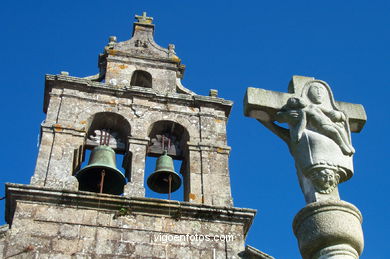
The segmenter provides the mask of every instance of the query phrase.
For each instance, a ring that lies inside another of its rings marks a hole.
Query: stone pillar
[[[150,139],[145,139],[129,138],[129,151],[132,155],[131,158],[131,162],[129,165],[131,168],[129,177],[129,182],[125,185],[124,190],[124,197],[145,197],[144,179],[145,163],[147,148]]]
[[[78,190],[78,180],[73,176],[74,154],[75,150],[79,150],[79,147],[83,145],[85,136],[85,133],[69,128],[65,128],[58,124],[56,124],[51,127],[44,125],[42,127],[42,138],[36,167],[34,175],[31,179],[31,185],[45,186],[70,190]]]
[[[203,192],[203,183],[202,168],[201,153],[199,148],[196,144],[188,142],[188,151],[187,166],[186,171],[184,177],[184,197],[185,201],[187,201],[200,204],[204,203]]]
[[[202,146],[201,150],[202,158],[202,172],[204,177],[203,184],[203,191],[205,199],[205,204],[213,205],[218,206],[233,206],[232,197],[231,198],[230,179],[228,165],[228,160],[230,148],[226,146],[221,147],[209,146]],[[219,186],[218,188],[215,188],[215,184]]]
[[[293,227],[294,233],[298,240],[299,246],[303,259],[358,259],[363,250],[364,243],[363,236],[363,232],[361,226],[362,220],[362,216],[359,210],[353,205],[347,202],[338,200],[327,200],[318,202],[310,203],[299,212],[294,218]]]
[[[228,157],[230,149],[229,147],[214,147],[210,145],[200,144],[194,144],[188,143],[189,149],[189,159],[187,173],[185,180],[185,200],[192,202],[218,206],[233,206],[230,187],[230,182],[228,166]],[[218,184],[219,188],[215,188],[216,184]]]
[[[30,184],[32,185],[39,186],[44,186],[45,181],[49,163],[51,152],[52,146],[53,148],[54,137],[54,133],[52,130],[42,126],[41,131],[41,136],[39,149],[38,156],[35,169],[34,174],[31,178]]]

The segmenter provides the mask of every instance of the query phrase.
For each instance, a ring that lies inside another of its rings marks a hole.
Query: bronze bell
[[[156,170],[148,177],[147,182],[148,187],[152,190],[158,193],[162,193],[164,194],[171,193],[175,191],[180,188],[181,183],[181,179],[179,175],[174,171],[174,167],[173,160],[170,156],[168,156],[165,150],[163,155],[159,157],[156,163]]]
[[[79,180],[79,190],[85,191],[111,194],[118,195],[123,193],[123,189],[126,182],[125,178],[121,171],[116,168],[116,162],[115,151],[111,147],[102,145],[94,148],[91,153],[88,165],[76,173],[75,177]]]

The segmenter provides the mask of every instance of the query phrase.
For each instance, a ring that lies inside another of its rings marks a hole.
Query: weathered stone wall
[[[48,114],[42,126],[41,143],[34,175],[31,179],[31,185],[71,190],[78,190],[78,182],[74,175],[79,168],[81,155],[88,145],[88,138],[91,134],[90,127],[94,130],[103,130],[91,127],[96,120],[95,114],[108,113],[99,120],[110,120],[109,115],[122,118],[121,122],[130,126],[123,129],[123,125],[110,125],[109,130],[114,130],[112,126],[120,128],[123,134],[122,141],[125,150],[116,151],[126,154],[125,167],[128,183],[124,188],[124,195],[128,197],[145,197],[144,174],[146,155],[161,155],[163,150],[148,152],[150,138],[157,137],[148,135],[157,123],[163,121],[172,121],[171,132],[176,124],[185,129],[185,135],[181,132],[175,138],[181,138],[179,154],[168,154],[184,161],[182,173],[185,184],[184,201],[221,206],[233,206],[229,178],[228,160],[230,151],[226,139],[226,125],[232,102],[217,97],[217,91],[212,91],[209,96],[200,96],[187,89],[180,83],[185,67],[175,53],[175,47],[170,43],[167,49],[160,46],[154,41],[154,26],[150,17],[137,17],[138,22],[134,23],[134,31],[131,39],[117,43],[116,37],[110,37],[109,43],[104,49],[104,53],[99,56],[99,75],[86,78],[71,77],[67,71],[56,76],[50,75],[46,76],[44,110]],[[160,127],[159,138],[164,134],[174,134]],[[132,82],[133,75],[137,79]]]
[[[119,87],[128,86],[130,85],[131,79],[134,71],[139,70],[146,71],[152,75],[152,85],[155,90],[161,93],[167,93],[176,91],[176,75],[175,66],[169,67],[166,63],[145,61],[146,60],[132,58],[131,61],[126,60],[124,61],[117,58],[109,58],[110,62],[108,63],[106,77],[106,81],[109,82],[113,79],[117,82]]]
[[[108,112],[121,115],[131,125],[128,133],[128,151],[133,154],[131,166],[132,175],[129,182],[125,189],[125,195],[144,197],[144,179],[145,155],[149,139],[148,135],[154,123],[164,120],[170,121],[180,124],[187,130],[189,137],[190,154],[188,158],[187,174],[200,174],[201,177],[189,176],[185,196],[190,201],[214,205],[232,206],[232,202],[229,179],[228,161],[230,149],[226,142],[226,126],[227,118],[226,109],[232,104],[220,98],[200,97],[198,101],[191,96],[180,94],[161,95],[154,93],[150,93],[150,89],[135,88],[130,91],[120,91],[104,84],[100,84],[96,87],[88,86],[89,80],[74,78],[65,76],[48,77],[47,84],[52,84],[48,94],[47,117],[42,126],[41,144],[35,173],[30,183],[34,185],[73,190],[77,190],[78,186],[77,180],[73,177],[74,171],[74,152],[84,145],[88,128],[91,124],[95,114],[103,112]]]
[[[194,206],[189,203],[178,203],[155,199],[128,200],[110,195],[95,195],[84,192],[64,193],[48,189],[32,189],[28,186],[12,185],[6,194],[10,196],[7,206],[8,217],[13,214],[12,228],[8,232],[2,244],[0,238],[0,252],[4,246],[3,256],[15,258],[181,258],[240,258],[238,254],[245,250],[244,244],[245,236],[254,215],[254,211],[246,209],[235,209],[227,210],[220,207],[212,207]],[[225,241],[203,241],[195,240],[195,235],[207,235],[211,237],[223,235],[230,235],[231,240]],[[171,235],[183,235],[182,240],[167,242],[159,237],[166,234]],[[188,240],[184,239],[187,234],[194,236]]]

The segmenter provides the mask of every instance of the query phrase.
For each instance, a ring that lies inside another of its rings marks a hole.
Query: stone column
[[[362,252],[364,244],[363,233],[361,226],[362,220],[362,216],[359,210],[353,205],[347,202],[339,200],[329,200],[325,201],[310,203],[299,212],[294,218],[293,227],[294,233],[298,240],[299,246],[303,259],[357,259]]]
[[[232,200],[230,188],[230,182],[228,166],[228,157],[230,148],[226,146],[222,147],[216,147],[206,144],[194,144],[188,143],[189,149],[189,157],[187,173],[185,180],[185,200],[192,202],[220,206],[232,206]],[[220,188],[214,188],[217,183]]]
[[[84,144],[85,133],[74,129],[62,127],[58,124],[55,124],[51,127],[44,125],[42,127],[42,138],[36,167],[34,175],[31,179],[31,184],[34,185],[71,190],[78,190],[78,180],[73,176],[74,154],[75,150],[77,150]]]
[[[201,147],[202,163],[202,172],[204,176],[203,185],[203,191],[205,199],[205,204],[217,206],[233,206],[232,198],[231,196],[230,181],[228,165],[228,158],[230,150],[230,147],[226,146],[214,146],[206,145]],[[220,187],[215,188],[216,183]]]
[[[186,161],[187,165],[186,171],[184,177],[184,196],[185,201],[203,204],[204,203],[203,192],[203,182],[202,169],[201,152],[198,145],[188,142],[188,156]]]
[[[34,174],[31,178],[30,184],[32,185],[39,186],[44,186],[47,172],[48,172],[48,167],[50,159],[51,151],[54,141],[54,133],[52,129],[41,126],[41,136],[39,149],[38,156],[35,169]]]
[[[129,197],[145,197],[144,179],[145,163],[147,147],[150,139],[129,138],[129,152],[132,154],[131,159],[131,163],[128,164],[131,168],[129,177],[129,182],[125,185],[124,190],[124,196]]]

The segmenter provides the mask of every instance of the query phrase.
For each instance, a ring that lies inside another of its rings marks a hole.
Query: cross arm
[[[363,128],[367,119],[366,113],[364,108],[363,105],[359,104],[348,103],[346,102],[336,101],[337,106],[343,111],[346,113],[349,118],[349,123],[351,132],[360,132]]]
[[[263,89],[259,88],[255,88],[249,87],[245,95],[244,100],[244,115],[248,117],[255,118],[261,121],[275,121],[276,114],[293,94],[273,91]]]
[[[289,93],[285,93],[273,91],[257,88],[249,87],[246,92],[244,99],[244,115],[248,117],[255,118],[263,122],[275,121],[275,117],[277,112],[285,105],[288,99],[295,94]],[[367,117],[363,106],[359,104],[348,103],[336,101],[336,103],[340,109],[347,114],[349,119],[350,129],[353,132],[360,132],[362,129],[367,119]]]

